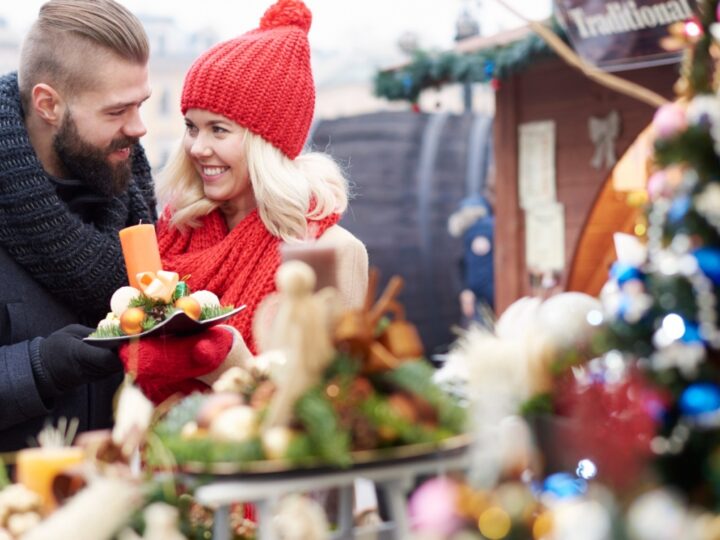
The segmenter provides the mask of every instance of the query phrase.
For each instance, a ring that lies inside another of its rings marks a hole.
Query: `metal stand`
[[[469,462],[468,454],[464,452],[458,455],[440,456],[435,454],[407,461],[365,466],[359,469],[342,470],[318,473],[309,471],[307,475],[295,470],[291,476],[275,475],[249,475],[231,478],[216,477],[213,481],[195,490],[199,504],[216,508],[213,536],[213,540],[227,540],[231,538],[229,518],[230,505],[237,502],[247,502],[256,505],[258,516],[258,540],[276,540],[277,536],[272,526],[272,507],[278,498],[287,494],[334,488],[340,488],[338,530],[331,536],[335,540],[355,538],[357,531],[353,525],[353,483],[356,478],[361,477],[374,481],[378,488],[384,490],[388,503],[392,525],[390,538],[401,540],[408,539],[410,526],[406,510],[406,494],[418,476],[443,474],[450,471],[467,469]]]

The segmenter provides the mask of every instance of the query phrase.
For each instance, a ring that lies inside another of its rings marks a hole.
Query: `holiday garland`
[[[411,62],[400,68],[391,70],[381,70],[375,75],[374,84],[375,95],[391,100],[403,100],[415,103],[423,90],[453,83],[490,83],[497,87],[498,81],[526,68],[530,63],[554,54],[544,40],[532,32],[526,37],[507,45],[490,48],[471,53],[461,53],[452,51],[434,52],[420,50],[415,53]],[[565,39],[565,33],[554,18],[551,22],[552,30]]]

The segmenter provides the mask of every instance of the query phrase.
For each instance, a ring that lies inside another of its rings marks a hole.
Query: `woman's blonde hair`
[[[292,160],[261,137],[245,129],[243,143],[251,184],[261,219],[269,232],[285,241],[305,240],[308,236],[308,219],[317,220],[346,210],[348,202],[348,183],[338,164],[327,154],[314,152],[302,154]],[[158,193],[161,201],[166,201],[172,212],[171,224],[182,230],[198,227],[200,223],[199,218],[208,214],[222,204],[205,198],[201,179],[181,144],[158,176]]]

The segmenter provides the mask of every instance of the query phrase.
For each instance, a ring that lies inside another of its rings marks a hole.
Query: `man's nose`
[[[124,134],[129,137],[140,138],[146,134],[147,130],[142,120],[139,110],[136,109],[133,113],[131,117],[125,125],[123,129]]]

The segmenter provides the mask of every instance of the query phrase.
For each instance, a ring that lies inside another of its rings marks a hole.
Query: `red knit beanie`
[[[196,60],[186,75],[181,100],[182,114],[192,108],[207,110],[226,117],[264,138],[293,160],[303,148],[314,114],[315,90],[311,69],[309,44],[307,36],[312,20],[311,12],[301,0],[279,0],[263,14],[259,28],[214,46]]]

